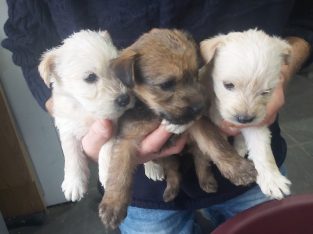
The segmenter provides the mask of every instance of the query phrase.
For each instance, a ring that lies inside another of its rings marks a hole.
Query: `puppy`
[[[40,74],[47,86],[52,85],[53,115],[59,134],[65,160],[64,175],[64,180],[62,184],[62,189],[67,200],[74,201],[80,200],[86,194],[89,172],[87,159],[82,149],[81,142],[82,137],[86,134],[93,122],[98,119],[109,119],[115,122],[127,109],[132,107],[134,103],[133,97],[129,93],[126,87],[118,80],[111,77],[108,71],[109,61],[117,56],[117,51],[112,42],[110,36],[107,31],[100,31],[98,32],[86,30],[75,33],[68,38],[64,40],[62,45],[52,49],[43,54],[39,68]],[[106,180],[106,166],[101,162],[109,160],[102,149],[99,158],[99,169],[100,179],[102,182]],[[108,142],[106,147],[110,146],[111,142]]]
[[[283,40],[277,37],[272,37],[259,30],[250,30],[243,32],[235,32],[224,35],[220,35],[208,40],[201,42],[200,49],[204,59],[209,64],[213,81],[213,87],[215,95],[210,111],[210,116],[217,125],[220,121],[225,120],[236,125],[245,126],[241,131],[241,135],[235,138],[235,146],[239,154],[244,155],[249,151],[249,158],[253,161],[257,171],[257,181],[263,193],[273,198],[280,199],[289,194],[290,181],[282,175],[276,165],[270,144],[271,140],[270,130],[266,127],[255,127],[264,119],[266,112],[266,107],[280,78],[280,70],[282,65],[287,62],[291,52],[291,47]]]
[[[190,124],[192,138],[197,140],[204,158],[207,153],[213,154],[213,158],[217,161],[220,169],[226,177],[239,184],[248,184],[255,180],[255,172],[252,164],[235,153],[222,136],[218,134],[216,127],[204,118],[200,118],[208,102],[205,89],[198,81],[198,60],[195,41],[187,34],[177,30],[155,29],[140,37],[134,44],[122,51],[118,58],[112,60],[110,67],[114,76],[121,80],[123,84],[130,88],[138,99],[134,108],[127,111],[118,121],[117,138],[113,147],[105,193],[99,207],[99,214],[104,224],[109,227],[116,228],[126,215],[127,207],[131,198],[132,174],[136,167],[136,154],[139,144],[146,135],[159,126],[162,121],[175,132],[183,132]],[[163,169],[167,183],[163,198],[166,202],[174,199],[178,192],[181,179],[178,158],[172,155],[171,157],[159,159],[155,161]],[[202,164],[202,170],[206,170]]]

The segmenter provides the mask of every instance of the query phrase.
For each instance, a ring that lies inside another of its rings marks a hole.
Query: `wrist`
[[[308,42],[301,38],[297,37],[287,37],[286,39],[291,46],[291,55],[287,66],[283,68],[284,76],[285,74],[284,80],[285,78],[284,83],[287,83],[301,68],[309,56],[311,48]]]

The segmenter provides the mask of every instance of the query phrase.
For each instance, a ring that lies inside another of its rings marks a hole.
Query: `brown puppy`
[[[109,167],[108,178],[106,184],[106,191],[99,208],[100,216],[106,226],[116,228],[125,216],[131,193],[132,181],[132,174],[136,166],[136,154],[138,150],[138,146],[144,137],[159,125],[163,119],[172,124],[179,125],[185,125],[195,120],[208,108],[204,105],[208,102],[205,88],[198,81],[198,59],[195,43],[189,35],[177,30],[155,29],[140,37],[135,43],[123,51],[120,56],[111,62],[111,67],[113,74],[132,90],[139,100],[135,107],[124,114],[118,123],[117,140],[114,145]],[[255,180],[255,171],[250,163],[236,154],[230,145],[219,134],[215,126],[203,116],[192,125],[190,133],[195,142],[194,150],[200,155],[197,159],[195,164],[197,168],[201,186],[206,191],[212,192],[216,190],[215,179],[210,175],[210,171],[200,162],[209,160],[208,153],[222,172],[222,174],[236,184],[248,184]],[[167,183],[167,187],[164,193],[164,200],[169,201],[175,198],[179,190],[180,179],[179,164],[178,158],[174,156],[156,160],[163,167]]]

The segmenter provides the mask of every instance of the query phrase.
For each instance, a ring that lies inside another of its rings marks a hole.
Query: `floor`
[[[288,171],[288,176],[293,183],[292,190],[293,194],[313,193],[313,68],[311,74],[302,74],[297,76],[289,85],[286,97],[286,104],[281,112],[280,121],[283,135],[287,141],[288,145],[288,154],[286,164]],[[117,231],[111,232],[104,229],[98,217],[97,211],[97,207],[101,197],[97,191],[95,179],[90,185],[89,193],[86,198],[76,204],[65,204],[49,208],[45,223],[39,226],[26,226],[9,230],[9,234],[73,234],[87,233],[94,234],[102,234],[106,233],[113,234],[119,233]],[[205,233],[208,233],[209,227],[204,223]]]

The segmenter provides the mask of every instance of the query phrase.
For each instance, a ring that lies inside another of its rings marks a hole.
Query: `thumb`
[[[104,144],[111,138],[112,132],[112,124],[110,120],[98,120],[93,123],[88,132],[83,138],[82,141],[82,146],[84,151],[86,155],[92,159],[97,162],[98,160],[98,155],[101,148],[103,144]]]

